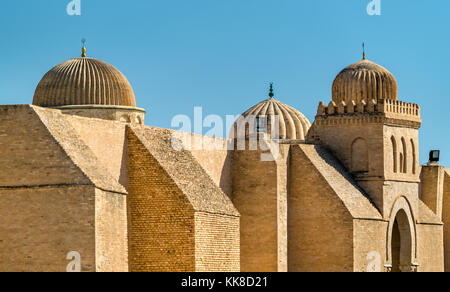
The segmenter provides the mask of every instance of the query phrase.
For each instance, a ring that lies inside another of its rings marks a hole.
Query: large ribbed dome
[[[294,108],[283,103],[271,97],[271,98],[264,101],[247,110],[235,124],[234,128],[236,135],[235,137],[238,137],[241,130],[237,130],[237,126],[240,121],[244,120],[248,121],[253,120],[253,127],[246,123],[245,135],[253,134],[257,132],[257,120],[261,118],[267,118],[266,124],[268,125],[267,134],[271,135],[270,125],[275,116],[278,116],[279,122],[279,139],[304,140],[311,126],[310,122],[308,120],[304,115]]]
[[[332,97],[334,102],[339,103],[343,101],[347,103],[352,100],[357,103],[362,100],[366,102],[369,100],[377,100],[381,99],[394,100],[398,100],[398,90],[397,83],[394,76],[385,68],[370,61],[365,59],[361,61],[349,66],[339,73],[333,84],[332,91]]]
[[[62,106],[85,105],[125,106],[136,107],[134,92],[130,84],[124,75],[116,68],[102,61],[90,58],[83,57],[69,60],[51,69],[41,80],[36,89],[33,101],[33,105],[45,107],[57,107]]]

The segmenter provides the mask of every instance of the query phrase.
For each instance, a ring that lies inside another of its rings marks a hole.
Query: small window
[[[256,132],[260,132],[267,133],[267,117],[265,116],[261,117],[256,117],[256,124],[255,126]]]

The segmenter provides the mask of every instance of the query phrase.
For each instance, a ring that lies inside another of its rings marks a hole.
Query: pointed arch
[[[402,155],[401,153],[402,158],[400,160],[400,165],[401,173],[407,173],[408,171],[408,160],[407,145],[405,140],[403,136],[401,140],[402,144]]]
[[[416,171],[417,165],[417,160],[416,147],[413,139],[411,139],[412,162],[412,173],[415,174],[416,174],[417,170]]]
[[[401,271],[406,272],[415,271],[417,268],[416,259],[417,261],[417,252],[418,248],[417,244],[417,232],[415,223],[415,218],[410,204],[407,198],[403,196],[401,196],[394,202],[389,221],[387,237],[386,255],[387,263],[392,266],[392,271]]]
[[[397,144],[396,140],[394,136],[392,136],[391,139],[392,147],[393,157],[393,172],[396,173],[397,173],[398,169],[397,150]]]
[[[352,166],[351,171],[355,173],[368,172],[369,170],[369,156],[368,145],[365,139],[364,139],[360,137],[354,140],[351,147],[351,160]]]

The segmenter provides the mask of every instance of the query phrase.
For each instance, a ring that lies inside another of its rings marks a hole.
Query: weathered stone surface
[[[422,123],[419,105],[398,101],[396,79],[384,68],[365,60],[346,68],[336,79],[333,89],[333,100],[328,103],[321,102],[313,125],[298,111],[271,98],[251,108],[244,116],[280,120],[278,137],[274,140],[267,139],[272,130],[271,126],[246,124],[242,136],[244,149],[229,149],[229,145],[240,146],[238,141],[143,126],[144,111],[135,107],[134,94],[124,76],[113,67],[97,60],[82,58],[69,61],[50,71],[36,89],[35,103],[42,106],[0,106],[0,267],[0,271],[64,271],[69,262],[66,257],[72,250],[81,254],[81,271],[257,272],[286,271],[410,271],[429,272],[450,270],[450,171],[436,164],[419,166],[419,129]],[[250,137],[261,143],[254,149],[250,149]]]

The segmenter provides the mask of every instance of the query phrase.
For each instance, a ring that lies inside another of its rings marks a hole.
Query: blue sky
[[[329,102],[331,98],[331,85],[334,78],[344,67],[361,59],[361,42],[366,42],[368,58],[388,68],[398,79],[400,100],[421,104],[424,123],[421,130],[421,162],[426,163],[429,149],[442,149],[442,163],[450,167],[450,137],[448,133],[450,100],[450,37],[448,37],[450,0],[415,1],[397,0],[381,0],[382,16],[370,16],[365,12],[370,0],[133,0],[124,1],[81,0],[82,16],[68,16],[65,9],[70,0],[6,1],[1,2],[0,34],[2,39],[0,49],[0,104],[31,104],[35,87],[43,75],[54,66],[66,60],[80,55],[80,39],[87,38],[88,56],[110,62],[125,74],[135,90],[138,105],[148,110],[146,123],[153,126],[170,127],[172,118],[178,114],[193,115],[193,106],[202,106],[204,113],[217,115],[238,114],[267,97],[268,83],[275,82],[276,96],[279,100],[297,108],[313,121],[319,101]]]

